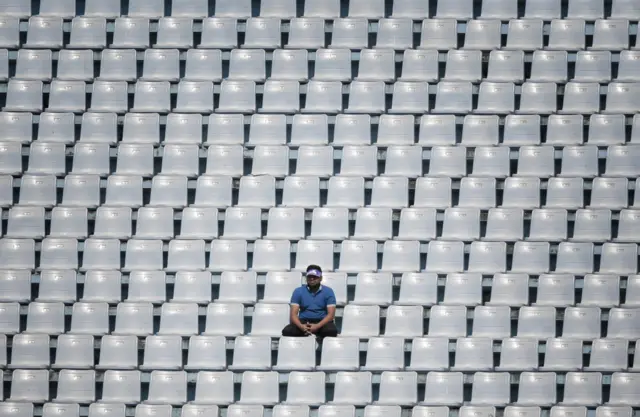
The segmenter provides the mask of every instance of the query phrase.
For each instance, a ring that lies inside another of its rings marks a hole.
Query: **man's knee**
[[[296,327],[290,324],[286,326],[285,326],[282,331],[282,336],[289,337],[294,337],[299,336],[299,332],[298,332]]]
[[[337,327],[333,324],[329,324],[324,327],[323,332],[323,336],[328,337],[337,337],[338,333]]]

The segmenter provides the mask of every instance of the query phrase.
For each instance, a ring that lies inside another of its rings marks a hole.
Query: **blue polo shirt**
[[[327,316],[327,306],[336,306],[336,298],[333,290],[329,287],[321,285],[319,289],[315,293],[311,292],[306,285],[302,285],[294,290],[291,299],[291,304],[300,306],[299,316],[300,320],[309,320],[318,321]]]

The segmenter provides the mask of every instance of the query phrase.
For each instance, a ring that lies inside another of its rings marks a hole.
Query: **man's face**
[[[321,278],[314,275],[308,275],[306,276],[307,286],[312,289],[315,289],[319,287],[321,282]]]

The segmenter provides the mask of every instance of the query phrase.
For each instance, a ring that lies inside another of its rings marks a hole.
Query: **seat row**
[[[215,9],[209,8],[207,0],[172,1],[170,9],[165,7],[162,1],[131,0],[128,4],[128,15],[152,18],[159,18],[166,15],[199,19],[210,16],[229,17],[245,19],[256,15],[289,19],[300,15],[298,4],[304,5],[302,16],[332,19],[345,15],[351,17],[384,18],[387,14],[383,0],[349,0],[347,10],[342,9],[339,0],[328,0],[320,4],[310,1],[302,2],[294,0],[260,0],[259,5],[259,13],[255,12],[251,0],[218,0],[215,5]],[[448,2],[431,0],[432,8],[428,1],[416,0],[394,0],[390,17],[419,19],[428,18],[434,8],[436,17],[453,18],[464,20],[472,18],[475,12],[474,4],[481,5],[479,18],[506,19],[518,17],[518,7],[507,0],[485,0],[481,1],[459,0]],[[541,18],[548,19],[559,18],[563,15],[573,18],[597,19],[605,16],[605,9],[602,3],[596,0],[569,0],[567,10],[563,12],[560,0],[546,0],[538,2],[527,0],[524,14],[524,18]],[[116,0],[101,1],[89,0],[84,5],[84,16],[115,18],[123,15],[120,3]],[[53,0],[41,0],[38,15],[71,18],[78,15],[74,0],[57,1]],[[12,0],[5,3],[0,15],[27,18],[33,14],[31,3],[25,0]],[[612,0],[610,16],[614,18],[631,18],[638,20],[640,16],[634,6],[635,2],[627,0]]]
[[[386,85],[381,81],[353,81],[348,87],[337,81],[313,81],[306,84],[306,102],[303,109],[300,105],[300,84],[296,81],[269,81],[265,83],[260,112],[283,113],[313,113],[336,114],[344,111],[348,113],[380,114],[388,111],[402,113],[428,113],[430,105],[427,83],[395,83],[391,107],[387,106]],[[253,81],[224,80],[221,84],[218,105],[214,106],[213,82],[180,82],[176,106],[171,105],[171,84],[167,81],[138,81],[135,85],[133,106],[129,107],[128,83],[121,81],[98,81],[91,86],[91,112],[134,113],[169,113],[173,111],[191,113],[255,113],[257,108],[256,85]],[[480,113],[489,114],[507,114],[516,111],[522,114],[550,114],[558,111],[557,98],[558,85],[551,82],[527,82],[522,85],[519,108],[515,108],[515,87],[513,83],[480,83],[477,107],[473,105],[473,83],[463,81],[442,81],[436,85],[435,103],[431,113],[454,114]],[[571,113],[613,113],[634,114],[640,110],[635,98],[640,90],[640,83],[614,83],[607,85],[606,105],[600,110],[600,86],[596,83],[569,83],[563,112]],[[44,111],[43,96],[44,87],[41,81],[11,79],[8,83],[4,111],[29,112],[40,112]],[[87,89],[84,81],[52,81],[47,111],[83,113],[86,109]],[[347,87],[349,91],[347,108],[343,109],[343,93]]]
[[[248,116],[237,114],[212,114],[204,117],[200,114],[170,113],[166,117],[156,114],[128,113],[119,119],[115,113],[84,112],[77,123],[73,113],[44,112],[37,116],[38,131],[34,129],[35,115],[23,112],[0,112],[0,127],[4,133],[2,143],[15,142],[29,145],[33,140],[71,145],[77,142],[115,145],[119,143],[153,144],[242,145],[250,147],[258,145],[286,145],[293,147],[331,145],[337,147],[349,145],[407,146],[416,144],[424,147],[461,145],[473,147],[502,145],[512,147],[545,145],[568,146],[585,144],[590,145],[605,146],[640,143],[640,115],[635,115],[631,121],[621,114],[595,114],[588,117],[576,114],[552,114],[543,122],[540,115],[509,114],[505,117],[486,115],[467,115],[461,120],[454,115],[425,114],[417,117],[413,115],[385,114],[378,117],[360,114],[337,114],[330,123],[329,115],[317,114],[255,114]],[[80,125],[80,134],[76,135],[76,124]],[[122,125],[122,132],[118,135],[118,124]],[[541,134],[543,123],[547,130]],[[387,159],[394,154],[390,149]],[[328,149],[317,148],[320,153]]]
[[[320,186],[319,179],[335,175],[374,178],[378,176],[383,155],[384,161],[384,182],[394,181],[403,186],[401,177],[422,177],[427,163],[423,146],[391,145],[381,154],[379,147],[366,145],[345,145],[339,153],[340,168],[337,173],[334,147],[302,145],[296,152],[285,145],[256,145],[249,160],[242,145],[211,145],[204,154],[196,144],[166,143],[159,152],[151,143],[121,143],[118,147],[114,174],[151,177],[155,174],[193,178],[203,175],[242,177],[246,172],[246,162],[251,161],[250,175],[255,176],[267,175],[286,179],[294,175],[308,178],[310,190]],[[637,178],[640,174],[640,145],[636,144],[608,146],[605,162],[600,159],[601,153],[596,145],[566,146],[558,151],[552,146],[523,146],[518,149],[516,164],[512,162],[510,147],[492,147],[486,137],[466,137],[465,146],[476,147],[473,151],[460,147],[434,146],[429,151],[428,176],[463,177],[467,175],[468,165],[472,165],[469,178],[462,179],[460,190],[478,185],[468,183],[509,177],[513,171],[514,177],[548,178],[553,176],[591,178],[600,176]],[[67,172],[67,159],[72,159],[70,174],[107,176],[112,173],[111,150],[108,143],[77,143],[73,149],[73,158],[69,158],[65,143],[36,141],[31,144],[28,151],[29,158],[26,171],[22,164],[23,148],[18,142],[0,142],[0,174],[18,176],[23,174],[64,176]],[[292,156],[296,157],[296,172],[292,172]],[[474,154],[472,162],[467,160],[470,152]],[[155,155],[162,154],[158,165]],[[556,172],[557,158],[560,169]],[[401,207],[407,203],[399,201]]]
[[[635,187],[636,193],[640,183],[632,184],[625,178],[598,177],[586,184],[583,178],[567,177],[553,177],[546,180],[528,177],[508,177],[504,181],[483,177],[464,177],[456,186],[456,191],[463,190],[463,194],[452,192],[452,179],[447,177],[420,177],[416,182],[414,199],[408,201],[408,178],[384,176],[374,178],[369,205],[373,207],[390,207],[398,209],[410,205],[415,208],[448,208],[452,206],[452,194],[458,194],[461,207],[487,209],[496,207],[528,209],[543,208],[574,210],[585,207],[585,195],[591,198],[587,208],[617,210],[638,207],[638,197],[632,205],[629,191]],[[188,206],[221,208],[233,205],[233,179],[229,176],[204,175],[199,177],[194,185],[184,176],[155,175],[150,183],[140,176],[124,175],[110,175],[106,181],[106,206],[137,208],[141,206],[183,208]],[[18,204],[24,206],[40,206],[50,208],[58,204],[68,207],[95,208],[101,204],[101,181],[99,176],[69,174],[64,180],[62,199],[57,195],[57,177],[45,175],[25,175],[18,179],[20,186]],[[365,205],[365,181],[363,177],[341,175],[330,177],[322,188],[328,190],[327,198],[322,205],[326,207],[359,208]],[[270,208],[276,206],[276,191],[283,188],[272,176],[242,176],[236,205],[243,208]],[[320,181],[318,177],[290,176],[284,180],[286,193],[277,203],[282,206],[315,208],[320,206]],[[0,206],[7,207],[14,204],[13,176],[0,176]],[[502,201],[497,199],[495,191],[502,191]],[[150,195],[144,192],[144,188],[151,189]],[[195,197],[189,190],[195,188]],[[453,174],[444,171],[441,175]]]
[[[350,272],[371,271],[398,272],[414,272],[421,271],[441,273],[472,272],[486,273],[505,272],[540,274],[549,272],[577,274],[581,275],[593,273],[630,275],[638,273],[638,249],[635,243],[606,243],[596,248],[592,242],[562,242],[552,248],[549,242],[519,241],[512,245],[504,242],[474,242],[467,246],[461,241],[430,240],[422,256],[420,241],[390,240],[384,242],[380,262],[377,242],[373,240],[344,240],[340,245],[340,256],[334,255],[334,243],[328,240],[319,241],[305,240],[296,244],[295,265],[299,268],[314,261],[329,269],[336,263],[339,271]],[[124,261],[121,255],[121,242],[117,239],[88,239],[82,246],[82,263],[79,262],[78,243],[77,239],[48,237],[43,240],[40,251],[36,252],[34,240],[5,238],[0,241],[0,257],[4,267],[11,269],[35,269],[36,253],[40,254],[39,269],[74,269],[119,270],[124,264],[124,270],[154,271],[158,270],[177,271],[225,270],[236,271],[247,270],[248,266],[257,271],[289,271],[292,264],[292,245],[289,240],[256,239],[249,257],[246,240],[213,240],[209,245],[203,240],[173,239],[168,244],[166,264],[162,240],[131,239],[126,243]],[[596,254],[601,255],[598,263],[594,258]]]
[[[294,113],[298,112],[335,114],[343,111],[343,92],[346,87],[337,81],[314,81],[304,87],[307,97],[304,109],[300,109],[300,84],[296,81],[269,81],[265,82],[261,112]],[[443,81],[437,84],[433,113],[494,113],[507,114],[515,111],[515,87],[513,83],[484,82],[480,84],[477,108],[473,109],[472,101],[474,86],[468,81]],[[128,84],[123,81],[96,81],[92,86],[90,111],[124,113],[130,110],[135,113],[168,113],[172,111],[170,82],[165,81],[138,81],[135,85],[133,108],[128,106]],[[387,111],[386,86],[382,81],[353,81],[349,86],[347,113],[381,114]],[[221,83],[219,102],[215,111],[226,113],[254,113],[256,109],[256,84],[252,81],[225,80]],[[18,111],[43,112],[43,85],[41,81],[11,79],[8,84],[5,111]],[[527,82],[521,87],[519,113],[526,114],[537,113],[548,114],[557,112],[557,84]],[[47,111],[83,113],[86,109],[86,84],[82,81],[53,81]],[[207,82],[183,82],[179,84],[175,112],[198,113],[210,113],[214,111],[213,83]],[[404,113],[425,113],[429,111],[429,89],[427,83],[399,82],[393,85],[393,97],[389,112]],[[600,112],[600,86],[596,83],[569,83],[566,88],[565,103],[561,112],[590,114]],[[635,113],[639,109],[633,98],[640,88],[640,83],[612,83],[607,86],[605,113]]]
[[[323,240],[341,240],[346,239],[383,241],[388,239],[426,241],[437,239],[471,241],[477,240],[507,242],[526,240],[531,241],[559,242],[569,239],[576,242],[604,242],[612,239],[616,242],[634,243],[640,226],[640,211],[624,209],[617,215],[606,209],[579,209],[570,216],[566,209],[534,209],[530,214],[515,208],[491,208],[483,221],[480,209],[458,207],[445,209],[444,214],[438,214],[435,208],[404,208],[395,219],[391,208],[358,208],[356,212],[350,214],[347,208],[316,208],[310,213],[299,207],[274,207],[263,215],[260,208],[231,208],[222,213],[216,208],[190,207],[176,213],[171,207],[141,207],[135,212],[129,207],[117,207],[101,206],[91,215],[85,207],[54,207],[48,214],[44,207],[14,206],[7,213],[8,224],[4,236],[8,238],[41,239],[45,237],[84,239],[90,238],[127,240],[131,238],[142,239],[200,239],[208,241],[216,239],[285,239],[298,241],[297,252],[301,253],[305,237],[324,245]],[[614,220],[618,221],[617,234],[612,233]],[[267,228],[264,234],[262,225],[265,219]],[[332,245],[327,245],[325,250],[332,252]],[[396,233],[393,226],[399,221]],[[219,226],[219,221],[224,221],[224,227]],[[350,232],[350,223],[356,225]],[[484,220],[487,227],[482,231]],[[93,226],[89,235],[89,225]]]
[[[304,5],[304,17],[338,18],[343,14],[354,17],[383,18],[386,14],[384,1],[350,0],[346,11],[342,9],[338,0],[330,0],[318,5],[314,1],[300,2],[293,0],[260,0],[259,15],[279,17],[285,19],[299,16],[297,4]],[[169,14],[161,1],[146,2],[142,0],[132,0],[128,7],[128,15],[156,18],[166,15],[185,17],[202,18],[213,15],[224,17],[247,18],[255,15],[251,0],[232,1],[228,0],[218,0],[215,5],[215,11],[209,8],[206,0],[172,1]],[[481,2],[468,0],[456,0],[451,2],[431,1],[437,17],[453,17],[465,20],[474,17],[474,4],[481,4],[480,18],[514,18],[518,16],[518,7],[505,0],[485,0]],[[562,12],[561,0],[546,0],[539,2],[527,1],[524,16],[528,18],[559,18],[563,12],[570,18],[600,18],[605,16],[605,8],[599,1],[569,0],[568,11]],[[392,17],[428,18],[431,12],[428,1],[410,0],[395,0],[391,13]],[[76,16],[76,9],[74,0],[67,0],[63,2],[52,0],[41,0],[39,15],[69,18]],[[96,0],[88,0],[84,10],[84,15],[114,18],[121,15],[120,3],[115,0],[100,2]],[[25,18],[32,15],[31,3],[24,0],[8,1],[1,15]],[[611,17],[632,17],[640,16],[633,7],[634,3],[628,0],[612,0]]]
[[[132,82],[138,79],[157,81],[196,81],[220,82],[223,78],[231,80],[274,81],[307,81],[311,78],[318,81],[376,81],[435,82],[441,80],[478,82],[483,79],[487,81],[521,83],[525,81],[565,83],[569,81],[606,83],[612,80],[622,82],[640,82],[638,58],[640,50],[625,50],[616,55],[617,71],[614,77],[612,52],[608,51],[578,51],[572,64],[566,51],[538,50],[526,58],[523,50],[492,50],[486,58],[481,51],[467,50],[449,50],[444,58],[434,49],[408,49],[400,56],[391,49],[363,49],[359,52],[337,49],[320,49],[315,52],[295,49],[277,49],[270,54],[260,49],[234,49],[228,55],[219,50],[205,49],[189,49],[186,54],[174,49],[146,49],[141,62],[137,59],[143,54],[131,49],[106,49],[100,55],[99,80]],[[63,50],[55,54],[50,50],[20,49],[15,64],[15,78],[48,81],[53,78],[66,81],[94,81],[95,54],[90,50]],[[6,50],[0,50],[0,79],[7,80],[10,72],[10,53]],[[531,60],[531,69],[525,78],[525,62]],[[401,58],[401,71],[397,72],[397,61]],[[446,64],[442,73],[440,63],[443,59]],[[572,75],[569,79],[569,67],[573,67]],[[184,71],[181,70],[181,59],[184,60]],[[269,60],[271,71],[267,71]],[[223,70],[228,64],[228,71]]]
[[[273,406],[280,403],[318,407],[326,403],[361,407],[370,404],[393,406],[433,405],[438,406],[461,406],[465,401],[464,384],[472,385],[468,404],[479,406],[533,405],[543,401],[546,407],[556,404],[558,397],[554,373],[522,373],[518,379],[505,372],[478,372],[468,377],[458,372],[430,372],[424,378],[424,393],[419,400],[418,389],[419,375],[415,372],[383,372],[379,380],[379,394],[374,397],[372,385],[373,377],[370,372],[339,372],[332,378],[321,372],[294,371],[285,376],[277,372],[247,371],[241,375],[240,394],[236,404],[259,404],[263,406]],[[231,405],[235,403],[233,373],[200,371],[196,377],[195,394],[189,395],[187,388],[188,377],[186,372],[153,370],[150,375],[149,390],[145,403],[180,405],[187,403],[200,404]],[[564,379],[564,392],[562,404],[566,406],[597,406],[603,404],[603,374],[594,372],[569,372]],[[91,404],[96,400],[96,373],[92,370],[60,370],[58,378],[58,389],[54,402]],[[142,401],[141,377],[138,371],[109,371],[104,372],[101,403],[123,403],[133,405]],[[12,377],[9,401],[42,403],[50,401],[49,374],[47,370],[14,370]],[[610,377],[611,393],[606,404],[610,406],[637,406],[639,393],[638,374],[617,372]],[[518,395],[512,399],[511,383],[518,383]],[[326,387],[333,384],[333,400],[329,401]],[[281,396],[280,384],[287,385]]]
[[[238,336],[232,343],[221,336],[206,335],[192,336],[187,341],[176,335],[163,335],[147,336],[144,340],[144,353],[139,355],[138,338],[132,335],[106,335],[96,342],[91,334],[61,334],[55,341],[55,360],[52,365],[49,358],[52,342],[48,335],[23,333],[13,336],[11,360],[7,363],[9,369],[91,369],[102,370],[143,370],[229,371],[272,370],[281,372],[300,371],[358,371],[379,372],[401,370],[423,372],[437,371],[472,372],[478,371],[543,372],[606,372],[629,371],[636,372],[640,370],[640,358],[634,354],[633,366],[629,368],[629,341],[621,339],[595,339],[587,349],[579,339],[553,338],[542,341],[524,338],[505,338],[494,348],[492,340],[484,337],[459,338],[455,343],[441,337],[417,337],[407,342],[401,337],[375,337],[361,344],[357,338],[345,337],[326,339],[321,346],[320,359],[318,363],[315,338],[299,338],[281,337],[278,342],[276,360],[272,366],[272,339],[261,336]],[[6,367],[6,338],[0,338],[0,358]],[[555,384],[556,376],[547,375],[542,385]],[[99,360],[93,356],[96,345],[100,345]],[[233,360],[228,353],[229,344],[233,344]],[[539,366],[540,351],[544,353],[543,365]],[[183,350],[187,350],[186,361],[183,365]],[[366,349],[362,354],[359,345]]]
[[[169,405],[139,404],[130,410],[132,417],[170,417],[178,414],[182,417],[195,417],[203,415],[217,417],[225,410],[228,417],[262,417],[266,416],[281,417],[355,417],[357,412],[361,412],[364,417],[400,417],[404,415],[415,417],[426,417],[430,416],[447,417],[453,410],[446,406],[414,406],[410,412],[397,405],[367,405],[361,410],[352,405],[322,405],[315,411],[304,405],[277,404],[271,408],[260,405],[232,404],[225,408],[214,405],[186,404],[178,409]],[[56,417],[63,411],[71,417],[87,416],[92,417],[125,417],[127,410],[125,404],[91,403],[86,413],[82,413],[79,404],[67,404],[45,403],[40,412],[32,403],[0,403],[0,409],[15,417],[30,417],[35,415],[45,417]],[[496,414],[496,408],[489,406],[475,406],[465,405],[457,410],[462,417],[490,417]],[[629,406],[598,406],[595,410],[596,416],[601,417],[619,416],[632,417],[633,409]],[[506,417],[524,416],[529,417],[540,417],[542,413],[541,407],[506,406],[503,411]],[[566,417],[570,415],[587,416],[587,408],[580,406],[558,406],[550,407],[550,415],[554,417]]]
[[[392,278],[390,273],[361,273],[352,277],[356,282],[353,298],[348,296],[348,278],[346,272],[325,272],[324,283],[333,289],[338,307],[346,305],[349,297],[354,304],[367,305],[432,306],[440,303],[444,305],[479,305],[486,299],[486,306],[523,306],[536,299],[536,305],[595,307],[607,308],[621,306],[628,308],[640,307],[640,276],[634,275],[622,280],[618,275],[588,274],[581,279],[569,274],[542,274],[536,279],[530,279],[526,273],[497,273],[490,279],[484,279],[477,273],[452,273],[441,279],[434,273],[403,273],[401,277]],[[38,301],[72,303],[79,299],[84,302],[95,302],[115,304],[123,300],[123,284],[127,284],[126,300],[132,302],[148,302],[159,304],[166,301],[207,304],[214,300],[224,303],[243,303],[249,305],[257,303],[289,303],[291,294],[302,283],[300,271],[279,272],[271,271],[259,275],[255,272],[225,272],[213,275],[208,271],[179,271],[172,275],[161,271],[133,271],[123,276],[119,270],[87,270],[82,276],[71,270],[42,270],[38,276]],[[0,270],[1,302],[28,303],[32,298],[32,274],[30,270]],[[537,284],[536,297],[530,296],[530,287]],[[243,309],[233,307],[234,315],[243,315]],[[576,288],[581,288],[581,296],[577,304]],[[393,309],[386,312],[387,317],[395,314]],[[393,284],[400,280],[399,289]],[[394,298],[394,289],[400,294]],[[495,311],[507,311],[499,308]]]
[[[581,50],[586,48],[586,20],[581,18],[552,19],[548,28],[548,44],[543,43],[543,19],[523,20],[511,19],[504,29],[500,19],[469,20],[459,30],[456,20],[450,17],[426,19],[417,27],[411,18],[382,18],[376,22],[373,33],[366,17],[353,17],[334,20],[330,27],[331,40],[327,43],[327,22],[321,17],[295,17],[285,24],[289,36],[283,37],[281,18],[276,17],[249,17],[243,25],[244,35],[243,48],[277,49],[282,47],[286,38],[286,48],[319,49],[329,45],[336,48],[364,49],[370,46],[400,50],[416,47],[443,50],[458,48],[458,36],[460,32],[465,35],[464,48],[485,50],[498,49],[502,46],[502,32],[506,29],[506,47],[512,49],[532,49]],[[113,35],[111,45],[107,43],[107,18],[83,16],[72,18],[69,42],[64,42],[64,22],[61,17],[45,16],[33,16],[29,19],[24,48],[39,48],[60,49],[66,46],[71,49],[82,48],[102,49],[107,47],[145,49],[150,47],[187,49],[192,47],[230,49],[239,47],[238,21],[234,18],[214,17],[205,19],[198,25],[200,42],[194,43],[194,21],[188,17],[161,17],[154,28],[157,33],[156,43],[150,43],[151,23],[149,18],[137,16],[117,17],[112,27]],[[589,48],[603,50],[620,50],[630,48],[630,39],[637,30],[626,17],[610,19],[596,18],[592,27],[593,41]],[[0,33],[0,48],[17,48],[21,47],[19,17],[4,16],[4,28]],[[370,42],[372,32],[376,37],[376,42]]]
[[[26,306],[26,332],[54,335],[63,334],[66,329],[75,334],[102,335],[106,334],[146,336],[154,334],[188,336],[200,334],[206,335],[239,336],[250,330],[250,336],[280,337],[283,328],[289,323],[289,305],[258,302],[253,307],[247,324],[243,304],[216,302],[200,307],[194,303],[166,302],[154,310],[153,304],[142,302],[119,302],[114,313],[107,303],[77,302],[67,309],[62,302],[33,302]],[[603,315],[599,307],[577,307],[557,308],[546,305],[522,306],[511,312],[508,306],[478,306],[471,308],[461,305],[436,305],[431,307],[391,305],[385,311],[385,336],[410,338],[426,335],[454,339],[469,335],[497,339],[512,337],[531,338],[540,340],[558,337],[581,340],[592,340],[600,338],[635,340],[640,339],[639,308],[613,308]],[[381,335],[381,308],[377,305],[358,305],[351,303],[339,311],[341,319],[341,336],[367,339]],[[1,303],[2,333],[11,335],[21,332],[21,306],[17,303]],[[72,310],[70,317],[64,315],[67,310]],[[114,315],[115,327],[111,324]]]

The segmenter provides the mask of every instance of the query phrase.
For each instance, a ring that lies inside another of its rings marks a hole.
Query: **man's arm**
[[[291,304],[290,313],[290,322],[300,329],[306,332],[306,328],[302,323],[299,318],[299,310],[300,308],[298,304]]]
[[[300,321],[299,316],[301,298],[298,291],[294,291],[291,298],[290,305],[291,303],[290,314],[290,322],[300,329],[306,332],[306,326]]]
[[[314,332],[320,329],[327,324],[333,321],[335,317],[336,307],[337,302],[336,301],[335,295],[332,290],[331,292],[327,297],[327,315],[319,322],[312,327],[311,331]]]

